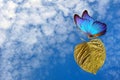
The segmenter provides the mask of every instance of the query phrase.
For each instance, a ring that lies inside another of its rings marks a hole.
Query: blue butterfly
[[[82,17],[81,17],[77,14],[74,15],[74,21],[75,23],[80,29],[81,30],[88,35],[89,38],[97,37],[105,34],[106,32],[107,27],[105,23],[102,23],[98,21],[96,21],[91,17],[89,15],[87,11],[88,10],[85,10],[82,15]]]

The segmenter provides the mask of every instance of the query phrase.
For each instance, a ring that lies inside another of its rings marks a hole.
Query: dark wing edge
[[[94,38],[105,34],[107,30],[107,25],[104,23],[98,22],[100,21],[96,21],[92,24],[96,24],[96,23],[102,26],[103,31],[100,32],[96,34],[92,35],[88,35],[89,38]]]
[[[87,10],[84,10],[82,14],[82,18],[90,20],[95,20],[89,15]]]
[[[89,16],[88,11],[86,10],[84,10],[82,14],[82,18],[87,15]]]
[[[76,21],[77,17],[79,20],[80,16],[78,14],[74,14],[74,21],[76,25],[77,23],[77,19]]]

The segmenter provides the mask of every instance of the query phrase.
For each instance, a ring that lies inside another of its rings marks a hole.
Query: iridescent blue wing
[[[76,14],[74,15],[74,19],[75,23],[80,29],[81,30],[87,34],[89,38],[90,37],[95,37],[100,36],[104,34],[105,34],[106,30],[107,29],[106,24],[102,23],[98,21],[93,21],[95,20],[91,17],[89,15],[87,11],[88,10],[85,10],[82,15],[82,17],[80,17],[80,16]]]
[[[81,30],[86,33],[88,32],[89,25],[90,21],[86,19],[81,18],[79,15],[75,14],[74,17],[74,21],[75,23],[80,29]]]
[[[82,18],[85,19],[89,20],[89,21],[93,22],[95,20],[91,17],[90,17],[87,11],[88,10],[85,10],[82,15]]]
[[[89,37],[95,37],[100,36],[104,34],[105,34],[106,30],[107,29],[106,24],[102,23],[98,21],[96,21],[91,17],[89,15],[87,11],[88,10],[85,10],[82,15],[82,18],[85,19],[89,20],[89,26],[86,28],[88,29],[87,33]]]
[[[107,28],[105,23],[102,23],[98,21],[97,21],[93,22],[93,24],[91,26],[91,27],[89,31],[90,35],[87,36],[91,37],[95,37],[100,36],[104,34],[105,34]]]
[[[82,18],[88,20],[89,21],[87,25],[89,24],[89,26],[87,26],[87,32],[88,30],[87,34],[90,34],[90,29],[93,27],[91,25],[93,24],[94,20],[92,17],[90,17],[87,10],[83,10],[85,11],[82,13]]]

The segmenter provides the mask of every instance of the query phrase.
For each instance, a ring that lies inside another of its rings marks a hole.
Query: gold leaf
[[[105,48],[101,40],[99,39],[92,39],[91,41],[82,43],[77,45],[74,50],[74,56],[75,60],[80,67],[84,70],[91,73],[96,74],[97,71],[101,68],[104,63],[106,57],[106,53]]]

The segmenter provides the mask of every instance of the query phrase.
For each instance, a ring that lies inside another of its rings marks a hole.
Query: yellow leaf
[[[97,71],[101,68],[104,63],[106,57],[106,53],[105,48],[101,40],[99,39],[92,39],[91,41],[82,43],[77,45],[74,50],[74,56],[75,60],[80,67],[84,70],[91,73],[96,74]]]

